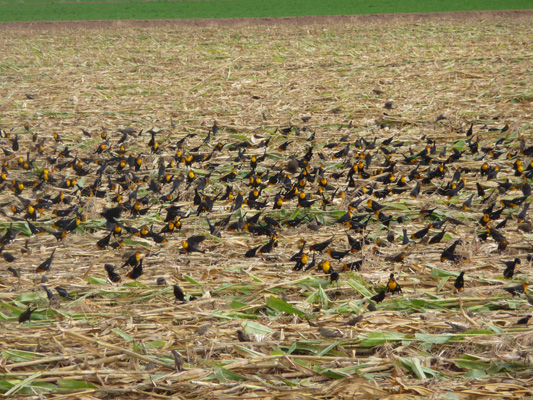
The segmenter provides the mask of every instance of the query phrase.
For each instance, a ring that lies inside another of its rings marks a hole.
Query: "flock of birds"
[[[508,229],[531,232],[533,225],[528,218],[533,174],[533,148],[506,124],[497,128],[472,124],[464,130],[446,126],[450,121],[441,115],[435,122],[436,131],[447,131],[444,139],[437,134],[399,140],[400,130],[387,128],[386,124],[377,125],[378,134],[368,140],[357,133],[350,122],[322,143],[309,125],[310,117],[303,117],[301,126],[281,127],[271,134],[249,136],[251,140],[231,141],[216,121],[204,134],[183,134],[177,141],[156,128],[147,131],[131,129],[81,131],[81,142],[97,143],[87,151],[57,134],[41,134],[27,124],[19,129],[1,129],[0,136],[4,157],[0,179],[4,202],[1,206],[5,229],[0,239],[0,250],[5,262],[29,265],[28,244],[32,236],[53,235],[59,244],[70,236],[92,232],[99,237],[94,246],[99,250],[125,253],[124,264],[120,266],[107,263],[101,267],[111,283],[121,283],[124,268],[130,268],[125,277],[135,280],[143,276],[143,253],[128,250],[123,238],[135,235],[153,242],[153,246],[177,243],[183,254],[207,252],[203,242],[211,236],[252,235],[259,244],[243,252],[242,257],[251,259],[277,252],[280,244],[292,244],[279,239],[286,230],[301,229],[312,233],[333,226],[338,233],[325,241],[314,243],[300,242],[299,250],[288,259],[294,271],[317,271],[336,283],[344,271],[361,271],[367,253],[388,267],[395,263],[403,263],[416,246],[438,246],[449,239],[448,232],[458,225],[476,228],[476,241],[494,241],[496,253],[514,255],[503,261],[502,271],[504,279],[512,279],[523,260],[531,263],[531,251],[521,254],[509,248]],[[468,255],[460,251],[463,239],[457,239],[442,248],[440,262],[462,265],[468,262]],[[33,270],[42,275],[40,284],[51,301],[55,295],[45,284],[53,270],[55,250]],[[390,273],[385,287],[370,298],[369,307],[384,300],[387,294],[403,293],[395,273]],[[105,225],[89,224],[84,208],[90,197],[102,198],[96,218],[105,219]],[[387,200],[420,199],[419,207],[399,214]],[[532,305],[533,299],[527,293],[527,281],[502,288],[514,297],[525,294]],[[13,242],[24,235],[27,239],[18,258],[9,251]],[[179,285],[174,285],[174,295],[178,301],[194,301],[194,296],[186,295]],[[194,226],[195,231],[204,226],[206,230],[185,238],[180,233],[184,225]],[[11,266],[6,269],[18,278],[32,271]],[[464,270],[453,283],[456,291],[464,290]],[[28,307],[19,317],[19,322],[29,321],[35,308]],[[68,290],[56,286],[59,297],[71,298]],[[423,228],[410,232],[405,226],[415,221]],[[147,217],[154,213],[158,215],[146,224]],[[165,278],[158,278],[157,284],[166,284]],[[527,324],[529,316],[518,321]]]

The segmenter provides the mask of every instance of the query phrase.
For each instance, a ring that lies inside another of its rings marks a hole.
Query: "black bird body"
[[[351,252],[351,249],[344,251],[337,251],[329,249],[326,252],[332,259],[339,260],[343,259],[346,256]]]
[[[526,292],[528,287],[529,286],[525,283],[522,283],[524,284],[508,287],[501,288],[511,294],[513,297],[516,296],[520,297],[520,295]]]
[[[133,267],[132,271],[130,271],[127,275],[130,279],[135,280],[139,278],[143,273],[143,259],[141,259],[137,265]]]
[[[370,299],[375,302],[378,303],[382,302],[385,299],[387,290],[382,290],[377,294],[371,297]]]
[[[42,263],[36,268],[36,272],[38,273],[47,272],[50,270],[51,264],[53,260],[56,249],[54,249],[51,255]]]
[[[185,295],[183,291],[179,285],[173,285],[173,292],[176,299],[180,301],[185,302]]]
[[[454,282],[454,287],[455,287],[457,291],[462,291],[464,287],[464,271],[462,271],[459,275]]]
[[[124,264],[121,268],[128,266],[134,267],[138,265],[141,259],[141,254],[138,250],[130,255],[129,256]]]
[[[118,283],[121,282],[121,278],[119,274],[115,272],[115,266],[111,264],[105,264],[104,267],[108,275],[109,280],[114,283]]]
[[[183,251],[186,253],[190,253],[195,252],[205,253],[205,251],[199,249],[199,244],[204,241],[207,237],[200,235],[195,235],[197,236],[192,236],[182,242]]]
[[[97,241],[96,246],[100,249],[105,249],[110,244],[110,240],[112,233],[109,233],[108,235],[101,239]]]
[[[446,231],[446,229],[444,229],[436,235],[431,238],[428,243],[431,244],[435,244],[440,243],[444,236]]]
[[[67,290],[61,287],[58,286],[54,288],[60,296],[69,300],[72,300],[72,298]]]
[[[31,317],[32,313],[38,308],[31,309],[33,308],[29,307],[26,310],[19,315],[19,320],[18,318],[19,323],[23,323],[27,321],[31,321]]]
[[[506,267],[503,273],[504,278],[509,279],[511,279],[513,276],[517,265],[521,264],[521,260],[518,258],[513,259],[515,260],[507,261],[502,261],[502,263],[506,265]]]
[[[42,286],[45,291],[47,295],[48,300],[52,300],[55,297],[52,291],[51,291],[44,285],[42,285]]]
[[[314,244],[310,246],[310,250],[312,251],[321,252],[325,250],[333,241],[333,236],[332,238],[326,241],[319,243]]]
[[[239,342],[251,342],[251,340],[249,336],[244,332],[241,330],[237,330],[237,335]]]

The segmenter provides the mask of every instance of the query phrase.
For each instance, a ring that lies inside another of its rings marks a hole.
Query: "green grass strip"
[[[445,2],[434,0],[425,1],[405,0],[396,1],[386,0],[375,2],[344,0],[325,1],[317,0],[268,1],[260,0],[160,1],[139,2],[141,0],[89,2],[82,0],[75,2],[65,2],[57,0],[0,0],[0,22],[19,21],[56,21],[77,20],[176,19],[219,18],[312,16],[397,13],[422,13],[464,11],[518,9],[532,9],[532,3],[528,0],[516,0],[512,2],[504,2],[497,0],[473,0],[466,2],[459,0],[452,0]]]

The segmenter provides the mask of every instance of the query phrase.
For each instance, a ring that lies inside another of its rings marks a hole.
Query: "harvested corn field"
[[[512,20],[394,22],[390,24],[235,27],[175,27],[1,32],[2,100],[0,107],[2,166],[0,203],[2,227],[0,389],[6,397],[103,399],[208,398],[316,399],[347,398],[521,398],[533,396],[531,364],[532,333],[530,319],[533,299],[529,295],[533,241],[530,205],[533,173],[532,82],[532,22],[530,17]]]

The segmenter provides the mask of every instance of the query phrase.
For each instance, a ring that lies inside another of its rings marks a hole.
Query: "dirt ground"
[[[42,30],[59,28],[64,29],[83,29],[117,27],[158,28],[171,26],[200,27],[233,26],[239,27],[256,25],[261,26],[270,26],[283,24],[290,25],[312,25],[377,23],[406,22],[414,22],[424,20],[495,20],[505,18],[532,18],[533,10],[501,10],[499,11],[478,11],[456,12],[423,13],[385,14],[353,15],[288,17],[278,18],[237,18],[225,19],[143,20],[77,21],[49,21],[27,22],[16,22],[0,23],[0,30]]]

